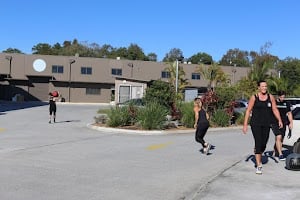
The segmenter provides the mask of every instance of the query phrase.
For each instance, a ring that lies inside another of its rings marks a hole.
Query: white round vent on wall
[[[33,68],[35,71],[40,72],[44,71],[46,68],[46,62],[42,59],[36,59],[33,63]]]

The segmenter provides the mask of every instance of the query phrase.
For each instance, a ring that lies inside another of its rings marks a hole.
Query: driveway
[[[201,147],[194,140],[194,132],[172,133],[157,135],[145,135],[121,133],[116,131],[87,129],[87,124],[92,122],[97,110],[104,105],[90,104],[69,104],[58,104],[57,123],[48,124],[48,105],[1,112],[0,121],[0,199],[18,200],[31,199],[56,200],[80,200],[84,199],[93,200],[115,200],[120,199],[141,200],[208,199],[252,199],[258,197],[262,199],[295,199],[300,196],[299,188],[300,173],[286,170],[284,162],[278,162],[272,157],[264,156],[263,175],[259,176],[255,174],[252,151],[253,147],[253,141],[251,133],[243,135],[240,128],[210,129],[205,139],[213,144],[214,148],[208,156],[204,155],[199,151]],[[268,150],[272,149],[274,138],[271,134]]]

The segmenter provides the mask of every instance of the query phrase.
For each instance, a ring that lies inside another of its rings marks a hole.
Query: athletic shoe
[[[206,148],[207,150],[206,151],[206,155],[208,155],[211,148],[211,144],[208,143]]]
[[[49,123],[51,123],[51,120],[49,120]]]
[[[262,175],[262,166],[258,166],[256,169],[256,174],[261,175]]]
[[[283,156],[285,155],[279,155],[279,160],[284,161],[287,159]]]

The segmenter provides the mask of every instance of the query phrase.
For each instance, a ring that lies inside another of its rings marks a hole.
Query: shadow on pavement
[[[31,101],[25,102],[27,101],[21,102],[4,101],[0,101],[0,115],[2,115],[6,114],[5,112],[22,109],[30,108],[38,106],[41,106],[48,105],[48,102],[36,101]]]
[[[58,121],[54,123],[62,123],[75,122],[80,122],[80,120],[67,120],[63,121]]]

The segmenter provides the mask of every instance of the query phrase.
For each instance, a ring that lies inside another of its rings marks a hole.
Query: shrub
[[[211,121],[213,125],[221,127],[226,127],[230,125],[231,116],[229,115],[228,114],[225,110],[221,109],[220,109],[216,110],[216,111],[211,118]]]
[[[133,121],[132,120],[130,116],[130,112],[128,112],[128,108],[126,107],[118,107],[114,108],[111,108],[109,113],[107,114],[109,119],[107,121],[107,125],[111,127],[112,127],[124,126],[129,124]]]
[[[146,90],[145,98],[146,103],[151,102],[157,102],[167,108],[169,108],[171,103],[174,102],[175,102],[175,90],[172,84],[160,80],[156,80],[152,82],[152,83]]]
[[[94,116],[95,123],[97,123],[106,124],[107,120],[108,119],[107,114],[100,114],[96,116]]]
[[[235,124],[238,125],[243,125],[244,121],[245,113],[240,113],[238,114],[237,115],[237,119],[236,117]]]
[[[138,125],[142,127],[142,129],[148,130],[159,129],[163,129],[164,124],[166,120],[166,117],[168,113],[168,111],[165,107],[158,103],[154,101],[155,102],[150,102],[146,104],[146,106],[138,110],[137,115],[137,121]]]
[[[194,115],[193,106],[193,102],[184,102],[180,104],[179,103],[179,108],[181,112],[182,115],[181,122],[183,125],[184,126],[188,128],[193,128],[195,119]]]

